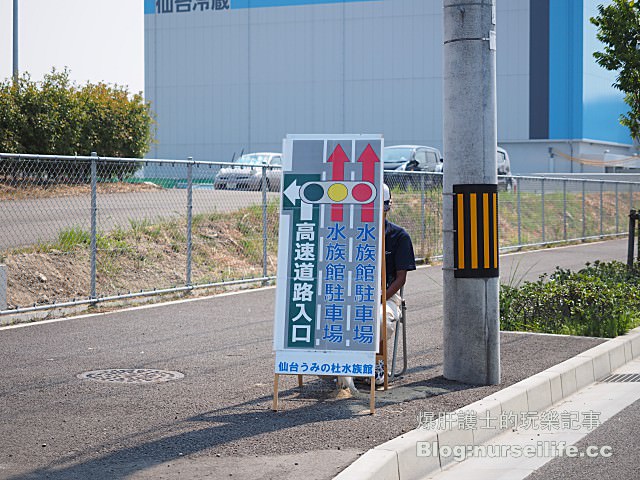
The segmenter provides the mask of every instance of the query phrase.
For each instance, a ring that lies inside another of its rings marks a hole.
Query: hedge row
[[[640,264],[633,269],[628,269],[627,265],[616,261],[605,263],[597,261],[576,272],[556,267],[555,273],[542,275],[537,282],[525,282],[519,286],[502,285],[500,293],[500,315],[501,329],[613,338],[640,324]]]
[[[0,152],[11,153],[62,155],[89,155],[93,150],[102,156],[141,158],[151,148],[153,120],[149,103],[145,102],[141,94],[130,94],[126,88],[103,83],[78,85],[70,81],[68,70],[58,72],[54,70],[40,82],[33,81],[27,73],[15,81],[9,78],[0,84]],[[66,179],[87,180],[87,165],[73,162],[29,161],[14,161],[2,160],[0,164],[0,175],[12,181],[31,180],[60,181]],[[131,164],[120,163],[111,173],[119,178],[130,176],[137,167]]]

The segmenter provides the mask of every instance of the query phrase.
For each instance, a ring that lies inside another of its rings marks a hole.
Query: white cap
[[[391,196],[389,187],[385,184],[383,184],[383,201],[386,202],[391,200]]]
[[[389,211],[391,207],[391,195],[389,187],[385,184],[383,184],[383,198],[384,204],[383,208],[385,212]]]

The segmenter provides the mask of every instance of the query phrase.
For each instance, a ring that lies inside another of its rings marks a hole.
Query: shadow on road
[[[218,409],[188,418],[173,427],[189,428],[190,430],[114,451],[98,458],[81,458],[90,455],[88,451],[82,454],[64,457],[54,464],[25,474],[9,477],[9,480],[32,480],[45,478],[53,480],[86,479],[123,479],[148,468],[209,450],[214,454],[216,446],[246,438],[306,425],[352,419],[356,417],[368,417],[368,393],[361,393],[350,399],[340,400],[334,399],[332,387],[325,381],[310,377],[302,389],[295,387],[280,392],[280,397],[287,408],[276,413],[269,409],[272,396],[263,396],[249,401]],[[380,391],[376,392],[378,408],[388,405],[476,387],[449,381],[439,376],[431,379],[397,386],[386,392]],[[405,397],[408,389],[417,394],[413,399]],[[436,365],[419,368],[427,371]]]

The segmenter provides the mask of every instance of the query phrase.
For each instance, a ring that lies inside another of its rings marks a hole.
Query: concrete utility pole
[[[13,0],[13,76],[16,81],[19,75],[18,44],[18,0]]]
[[[499,292],[497,236],[497,192],[496,150],[497,146],[495,18],[495,0],[444,0],[444,108],[443,121],[444,143],[444,243],[443,247],[444,307],[444,376],[449,379],[474,384],[495,384],[500,383]],[[454,203],[459,214],[454,213]]]

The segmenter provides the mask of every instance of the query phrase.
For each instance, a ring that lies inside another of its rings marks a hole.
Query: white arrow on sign
[[[300,194],[300,190],[302,186],[297,186],[297,179],[293,179],[295,180],[283,191],[283,193],[295,207],[296,201],[301,199]],[[312,220],[313,216],[313,205],[305,202],[301,200],[301,220]]]
[[[295,180],[282,192],[288,199],[295,207],[296,201],[300,199],[300,186],[297,185],[297,179],[293,179]]]

